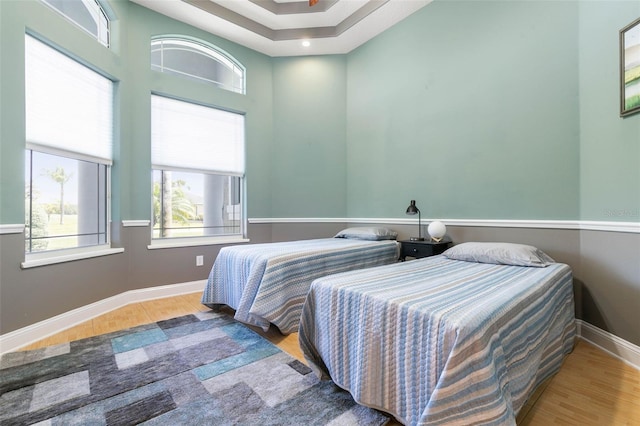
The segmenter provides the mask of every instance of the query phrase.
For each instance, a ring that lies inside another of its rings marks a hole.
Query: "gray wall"
[[[640,346],[640,328],[637,324],[638,307],[640,307],[640,234],[636,233],[563,229],[538,229],[491,227],[449,227],[449,234],[455,243],[467,241],[501,241],[530,244],[542,249],[557,261],[570,265],[573,271],[576,302],[576,317],[635,344]]]
[[[580,263],[578,277],[582,285],[582,318],[587,322],[635,344],[640,346],[640,329],[638,322],[640,303],[640,234],[596,232],[592,231],[583,231],[580,235]]]
[[[637,311],[640,304],[638,285],[640,278],[640,235],[632,233],[578,230],[574,229],[552,229],[479,226],[462,226],[448,225],[446,234],[455,244],[467,241],[496,241],[529,244],[540,248],[559,262],[568,264],[572,269],[574,277],[574,291],[577,317],[601,329],[611,333],[637,345],[640,345],[640,329],[637,325]],[[377,224],[347,223],[316,223],[311,225],[296,223],[263,224],[262,227],[271,227],[273,240],[290,240],[321,237],[334,234],[345,226],[387,226],[399,232],[399,239],[407,239],[413,235],[417,235],[416,225],[390,224],[386,222]],[[423,221],[423,234],[426,233],[426,223]]]

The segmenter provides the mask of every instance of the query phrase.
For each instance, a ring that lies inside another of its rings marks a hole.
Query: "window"
[[[47,4],[97,39],[102,44],[109,48],[109,38],[110,22],[108,17],[104,10],[96,0],[42,0]]]
[[[93,246],[103,246],[109,243],[109,177],[112,158],[113,82],[31,36],[25,35],[26,150],[25,235],[25,252],[30,253]]]
[[[107,209],[106,204],[107,182],[107,165],[28,150],[26,158],[26,176],[29,188],[26,199],[26,239],[25,252],[30,253],[41,251],[100,245],[107,244]]]
[[[210,237],[243,236],[243,214],[244,156],[244,115],[160,96],[152,95],[153,224],[153,238]]]
[[[238,93],[245,94],[245,68],[231,56],[221,50],[208,45],[203,42],[197,42],[182,38],[172,38],[164,37],[151,40],[151,68],[157,71],[176,75],[213,84],[220,88]]]

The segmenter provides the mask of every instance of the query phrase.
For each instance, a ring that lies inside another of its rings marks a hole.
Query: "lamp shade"
[[[415,200],[411,200],[410,203],[409,207],[406,210],[406,214],[409,215],[414,215],[419,213],[421,211],[417,208]]]
[[[434,221],[429,224],[427,231],[433,240],[438,242],[442,240],[446,233],[446,227],[443,222],[438,221]]]

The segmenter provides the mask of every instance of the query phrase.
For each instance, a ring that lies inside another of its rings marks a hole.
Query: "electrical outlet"
[[[196,266],[203,266],[204,262],[203,259],[203,255],[199,255],[197,256],[196,257]]]

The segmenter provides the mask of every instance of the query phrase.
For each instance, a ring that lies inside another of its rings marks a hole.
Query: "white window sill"
[[[152,240],[151,244],[146,247],[150,250],[159,249],[189,247],[212,245],[222,245],[240,243],[246,243],[250,241],[249,239],[240,237],[219,238],[207,237],[201,238],[178,238],[156,239]]]
[[[42,253],[32,254],[27,254],[25,257],[25,261],[21,263],[21,268],[24,269],[73,261],[98,257],[121,253],[124,253],[124,248],[110,248],[105,246],[100,248],[86,248],[70,251],[62,251]]]

